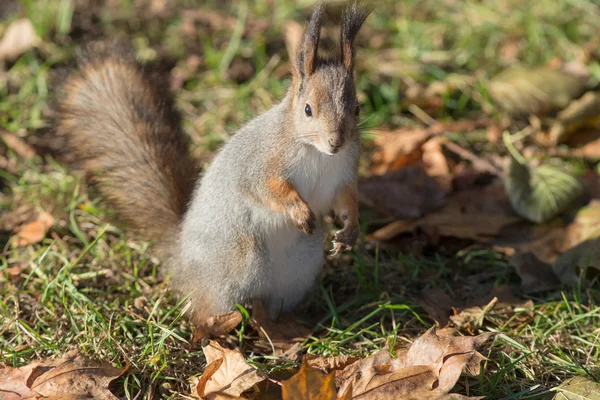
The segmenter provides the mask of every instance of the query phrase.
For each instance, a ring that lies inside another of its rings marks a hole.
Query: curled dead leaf
[[[204,337],[208,336],[212,336],[216,337],[224,335],[230,332],[238,326],[242,321],[242,315],[238,310],[209,317],[204,323],[200,324],[195,328],[192,340],[194,344]]]
[[[255,384],[265,379],[257,370],[246,363],[244,357],[239,350],[232,350],[224,348],[214,341],[210,341],[203,349],[209,367],[205,370],[204,374],[208,374],[207,378],[203,376],[196,382],[192,381],[193,392],[208,399],[214,399],[221,395],[234,396],[239,396],[245,391],[250,389]]]

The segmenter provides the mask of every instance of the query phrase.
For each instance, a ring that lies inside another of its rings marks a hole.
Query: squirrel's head
[[[298,48],[293,66],[292,102],[295,128],[299,140],[316,147],[321,152],[332,155],[340,151],[348,141],[357,138],[359,134],[356,128],[360,108],[357,99],[353,75],[355,54],[354,49],[354,40],[371,10],[359,7],[355,2],[343,12],[340,31],[341,58],[331,60],[319,59],[318,50],[322,18],[325,8],[323,3],[316,5]]]

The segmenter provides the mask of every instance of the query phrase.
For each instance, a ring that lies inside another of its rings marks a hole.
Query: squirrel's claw
[[[348,251],[352,249],[352,246],[347,245],[342,243],[335,240],[332,241],[333,247],[330,252],[331,255],[336,256],[340,254],[345,250],[349,250]]]
[[[359,234],[359,227],[350,225],[341,230],[337,231],[334,237],[333,242],[333,248],[331,252],[333,255],[337,255],[341,253],[346,250],[350,251],[356,242],[357,242]]]

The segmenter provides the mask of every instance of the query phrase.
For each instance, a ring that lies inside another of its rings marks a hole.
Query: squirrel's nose
[[[329,145],[334,148],[336,149],[342,146],[343,141],[339,137],[337,138],[332,138],[328,140]]]

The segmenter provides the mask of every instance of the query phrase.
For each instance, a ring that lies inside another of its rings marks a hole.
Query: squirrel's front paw
[[[356,243],[358,239],[360,232],[360,227],[356,224],[352,224],[346,226],[342,229],[336,232],[335,237],[334,235],[332,254],[336,255],[340,253],[345,250],[351,250]]]
[[[316,227],[316,217],[315,215],[306,204],[302,204],[291,210],[290,214],[294,223],[298,229],[302,230],[305,234],[309,235],[313,234]]]

